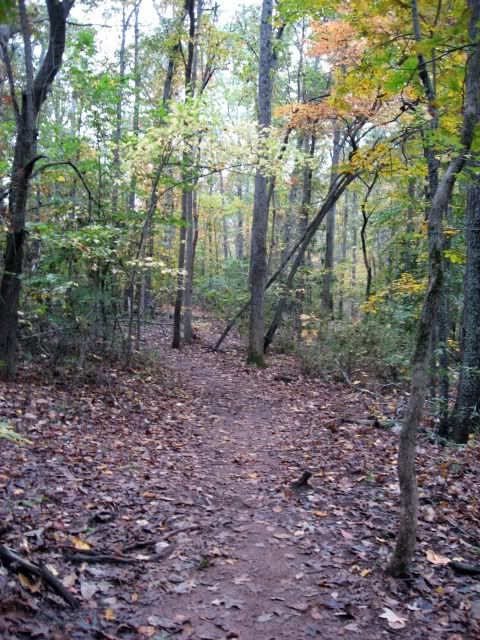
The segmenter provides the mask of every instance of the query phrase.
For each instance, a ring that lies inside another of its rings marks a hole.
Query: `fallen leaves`
[[[406,625],[407,619],[402,617],[396,613],[390,608],[384,607],[383,612],[379,617],[387,620],[389,627],[396,630],[403,629]]]
[[[82,580],[80,584],[80,592],[84,600],[91,600],[97,591],[99,589],[95,583]]]
[[[71,536],[70,539],[74,547],[75,548],[79,550],[89,550],[92,548],[90,544],[83,540],[75,536]]]
[[[0,458],[0,485],[10,508],[0,514],[13,531],[11,539],[34,559],[56,566],[63,586],[83,600],[82,621],[74,614],[72,627],[58,637],[113,637],[137,633],[139,638],[192,637],[211,639],[241,637],[239,619],[252,637],[270,637],[279,632],[295,638],[295,629],[304,628],[306,637],[367,637],[378,640],[390,629],[402,631],[410,622],[409,637],[418,638],[420,632],[440,640],[466,636],[468,620],[479,618],[474,580],[444,568],[450,559],[463,556],[470,539],[449,526],[463,513],[462,529],[474,532],[476,503],[463,479],[468,473],[469,485],[475,486],[475,451],[453,451],[456,462],[449,465],[449,484],[442,483],[443,470],[432,465],[432,446],[426,441],[419,451],[424,505],[420,512],[419,574],[408,594],[381,575],[394,541],[398,486],[395,475],[396,437],[361,424],[330,425],[344,410],[368,418],[367,401],[356,391],[304,379],[299,371],[288,385],[271,385],[271,379],[284,365],[283,355],[267,371],[243,371],[235,356],[211,354],[195,347],[180,358],[165,348],[162,365],[170,377],[174,368],[181,378],[169,392],[154,373],[145,385],[145,370],[118,372],[107,387],[43,387],[38,381],[0,403],[1,410],[19,433],[26,433],[34,444],[20,449],[2,440],[9,454]],[[72,564],[62,549],[121,555],[130,546],[132,565],[81,563]],[[285,492],[285,484],[306,466],[315,471],[308,493]],[[46,585],[12,583],[24,597],[48,607]],[[172,549],[164,537],[177,531]],[[0,588],[6,582],[0,566]],[[153,551],[164,560],[153,560]]]
[[[435,565],[446,565],[450,564],[451,560],[448,558],[440,554],[433,551],[433,550],[430,549],[426,551],[426,556],[429,562]]]

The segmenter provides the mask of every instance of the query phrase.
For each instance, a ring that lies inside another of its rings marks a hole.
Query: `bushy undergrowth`
[[[195,285],[194,289],[195,299],[197,304],[214,313],[224,317],[229,317],[235,313],[248,297],[248,262],[245,260],[232,260],[227,261],[224,269],[217,274],[211,273],[199,275],[195,280]]]
[[[413,343],[412,336],[389,324],[381,324],[376,317],[368,316],[352,324],[336,321],[327,322],[320,328],[315,336],[311,335],[297,345],[296,350],[301,360],[304,370],[307,374],[329,380],[346,381],[355,384],[371,378],[388,381],[399,380],[407,374]]]

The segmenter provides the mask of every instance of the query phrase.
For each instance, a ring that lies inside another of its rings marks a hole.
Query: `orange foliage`
[[[317,22],[312,22],[313,36],[313,42],[308,53],[313,56],[323,56],[327,57],[329,62],[335,66],[342,65],[351,65],[359,62],[367,45],[367,39],[360,36],[353,26],[347,22],[338,20],[325,23]]]
[[[367,118],[372,119],[378,110],[378,103],[369,99],[351,95],[347,95],[340,98],[331,99],[318,103],[284,105],[276,109],[275,115],[279,117],[284,117],[288,118],[288,126],[295,129],[300,129],[305,131],[316,132],[325,128],[325,122],[334,120],[340,117],[347,117],[350,119],[356,117]]]

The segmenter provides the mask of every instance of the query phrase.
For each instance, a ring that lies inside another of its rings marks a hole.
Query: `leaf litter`
[[[371,387],[378,401],[352,387],[305,378],[293,357],[272,355],[268,370],[246,368],[234,337],[220,355],[208,351],[210,323],[204,322],[197,345],[172,354],[164,337],[152,329],[148,337],[149,351],[156,350],[159,362],[141,361],[132,369],[104,368],[93,382],[64,379],[45,383],[36,368],[26,368],[15,388],[0,386],[0,417],[31,445],[0,440],[1,543],[32,563],[53,567],[61,583],[81,605],[71,611],[61,597],[35,578],[0,564],[0,636],[6,640],[17,638],[116,638],[241,639],[384,638],[391,634],[407,638],[472,639],[480,634],[480,583],[475,576],[455,575],[449,560],[474,560],[478,550],[479,502],[474,489],[479,486],[478,446],[446,451],[422,435],[418,455],[420,515],[416,571],[409,582],[395,582],[382,572],[393,547],[399,498],[395,470],[398,434],[371,425],[380,410],[386,420],[404,398],[401,391],[384,396]],[[313,475],[301,492],[291,488],[306,469]],[[350,422],[343,416],[356,416],[359,420]],[[289,385],[281,381],[288,372]]]

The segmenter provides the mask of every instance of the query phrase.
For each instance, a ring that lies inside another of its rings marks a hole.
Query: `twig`
[[[79,603],[74,597],[54,575],[49,571],[45,565],[41,565],[37,566],[29,561],[22,558],[6,546],[0,545],[0,558],[5,562],[7,566],[16,565],[25,572],[43,579],[51,588],[55,592],[59,595],[73,608],[79,607]]]
[[[129,564],[138,562],[140,560],[136,558],[129,558],[122,556],[100,553],[84,550],[75,550],[74,553],[65,552],[65,557],[70,561],[78,563],[86,562],[94,563]]]
[[[32,179],[45,170],[52,167],[63,166],[70,166],[79,178],[83,185],[86,192],[87,192],[89,201],[89,212],[91,215],[91,205],[92,201],[98,208],[101,208],[101,203],[94,197],[90,188],[83,174],[80,170],[72,161],[68,160],[62,161],[52,161],[45,164],[38,168],[32,175]],[[49,158],[47,156],[42,155],[35,159],[40,159]]]
[[[174,545],[170,544],[167,548],[156,554],[145,558],[138,558],[126,557],[122,555],[115,555],[99,553],[93,553],[90,551],[76,551],[76,553],[70,554],[66,554],[67,559],[73,562],[80,563],[117,564],[134,564],[144,562],[150,562],[162,560],[173,551]]]
[[[177,534],[200,529],[200,525],[185,525],[187,526],[180,527],[173,529],[162,536],[154,540],[144,541],[139,541],[123,547],[122,552],[127,553],[136,549],[142,548],[155,545],[159,542],[168,541]]]

